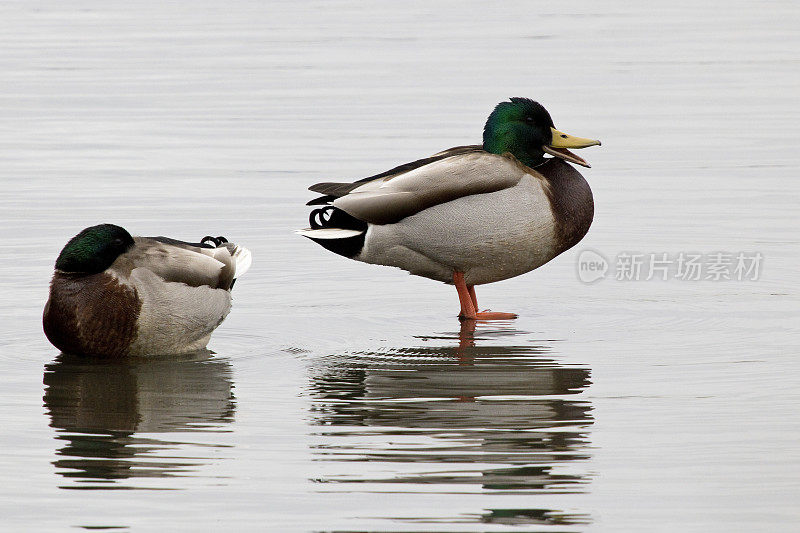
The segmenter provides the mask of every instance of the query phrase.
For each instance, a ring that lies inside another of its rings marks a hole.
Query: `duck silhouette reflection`
[[[464,321],[458,334],[420,338],[419,346],[387,349],[330,356],[313,370],[311,388],[314,399],[310,422],[319,427],[315,434],[320,438],[314,449],[318,460],[334,464],[324,469],[327,473],[314,481],[338,485],[345,490],[437,491],[490,492],[495,494],[584,492],[589,473],[580,473],[589,447],[588,433],[593,421],[591,404],[579,396],[590,384],[590,369],[560,364],[552,354],[552,343],[506,344],[523,333],[498,326],[480,325],[476,333],[475,321]],[[351,462],[388,463],[378,471],[398,473],[376,477],[374,468],[355,468]],[[338,462],[348,462],[351,466],[335,469]],[[516,517],[525,516],[524,510],[517,510]]]
[[[61,458],[53,462],[59,474],[78,482],[62,488],[90,489],[146,488],[119,485],[119,481],[134,478],[159,478],[190,475],[203,464],[213,460],[203,460],[203,453],[181,453],[180,459],[175,459],[174,449],[197,445],[193,437],[193,444],[158,438],[152,434],[187,432],[219,432],[234,419],[235,405],[232,389],[230,364],[224,360],[212,358],[210,352],[202,351],[180,359],[100,361],[62,354],[45,367],[44,378],[45,389],[44,404],[51,420],[51,426],[58,430],[57,439],[64,444],[57,453]],[[199,446],[224,447],[213,442]]]

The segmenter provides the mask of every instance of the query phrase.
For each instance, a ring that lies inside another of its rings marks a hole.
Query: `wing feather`
[[[406,172],[364,182],[345,195],[333,200],[332,204],[356,218],[375,224],[384,224],[396,222],[430,207],[470,195],[490,193],[512,187],[518,183],[526,173],[523,166],[512,157],[492,154],[484,151],[472,151],[444,157]]]
[[[334,199],[345,195],[364,184],[376,180],[380,180],[386,178],[392,178],[439,160],[448,157],[458,154],[477,152],[483,152],[482,147],[478,145],[471,145],[455,147],[445,150],[431,156],[397,166],[381,173],[351,182],[323,182],[312,185],[309,190],[325,195],[308,202],[307,205],[317,205],[329,203]]]
[[[125,255],[125,263],[117,265],[118,269],[131,271],[135,268],[146,268],[168,282],[179,282],[195,287],[205,286],[226,289],[230,288],[235,278],[243,273],[249,268],[251,261],[250,251],[231,242],[218,247],[195,246],[191,244],[178,241],[174,243],[166,241],[162,238],[134,237],[135,247]]]

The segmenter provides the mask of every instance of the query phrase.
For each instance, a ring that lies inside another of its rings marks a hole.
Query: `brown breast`
[[[544,176],[550,184],[549,190],[546,190],[556,224],[556,241],[557,255],[572,247],[580,241],[588,231],[593,219],[594,210],[593,197],[590,187],[581,174],[570,164],[560,159],[554,158],[549,160],[544,164],[536,167],[535,170]]]
[[[141,306],[135,290],[119,283],[112,275],[101,273],[86,276],[57,272],[52,279],[49,299],[45,307],[43,318],[44,331],[49,341],[62,352],[112,357],[125,355],[137,334],[137,322]]]

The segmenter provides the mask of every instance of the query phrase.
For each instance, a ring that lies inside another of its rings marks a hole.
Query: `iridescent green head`
[[[499,103],[487,119],[483,135],[483,147],[486,151],[497,154],[509,152],[523,163],[529,166],[534,166],[542,162],[544,158],[544,152],[541,147],[550,143],[552,138],[551,129],[554,125],[552,119],[546,109],[539,103],[526,98],[515,97],[508,101]]]
[[[134,243],[133,237],[124,229],[112,224],[102,224],[87,228],[71,239],[62,250],[56,262],[55,267],[62,272],[92,274],[101,272],[108,268],[120,255],[128,250]]]
[[[583,159],[570,152],[565,148],[578,148],[601,144],[596,140],[573,137],[555,129],[553,121],[547,110],[537,102],[527,98],[513,97],[509,101],[499,103],[487,119],[483,135],[483,150],[497,154],[510,153],[527,166],[534,167],[544,162],[546,153],[586,167],[590,166]]]

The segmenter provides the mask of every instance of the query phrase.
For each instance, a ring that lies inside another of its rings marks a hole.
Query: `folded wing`
[[[326,202],[361,220],[375,224],[393,223],[430,207],[470,195],[489,193],[515,186],[525,174],[524,168],[512,157],[497,155],[469,147],[448,150],[431,158],[430,162],[396,173],[385,173],[369,180],[347,184],[319,184],[310,188],[327,195]]]
[[[248,249],[232,243],[224,243],[216,247],[206,246],[157,237],[135,237],[136,244],[135,255],[131,258],[137,268],[143,266],[166,281],[183,283],[194,287],[207,286],[213,288],[228,289],[232,286],[234,279],[240,276],[251,266],[251,255]]]

